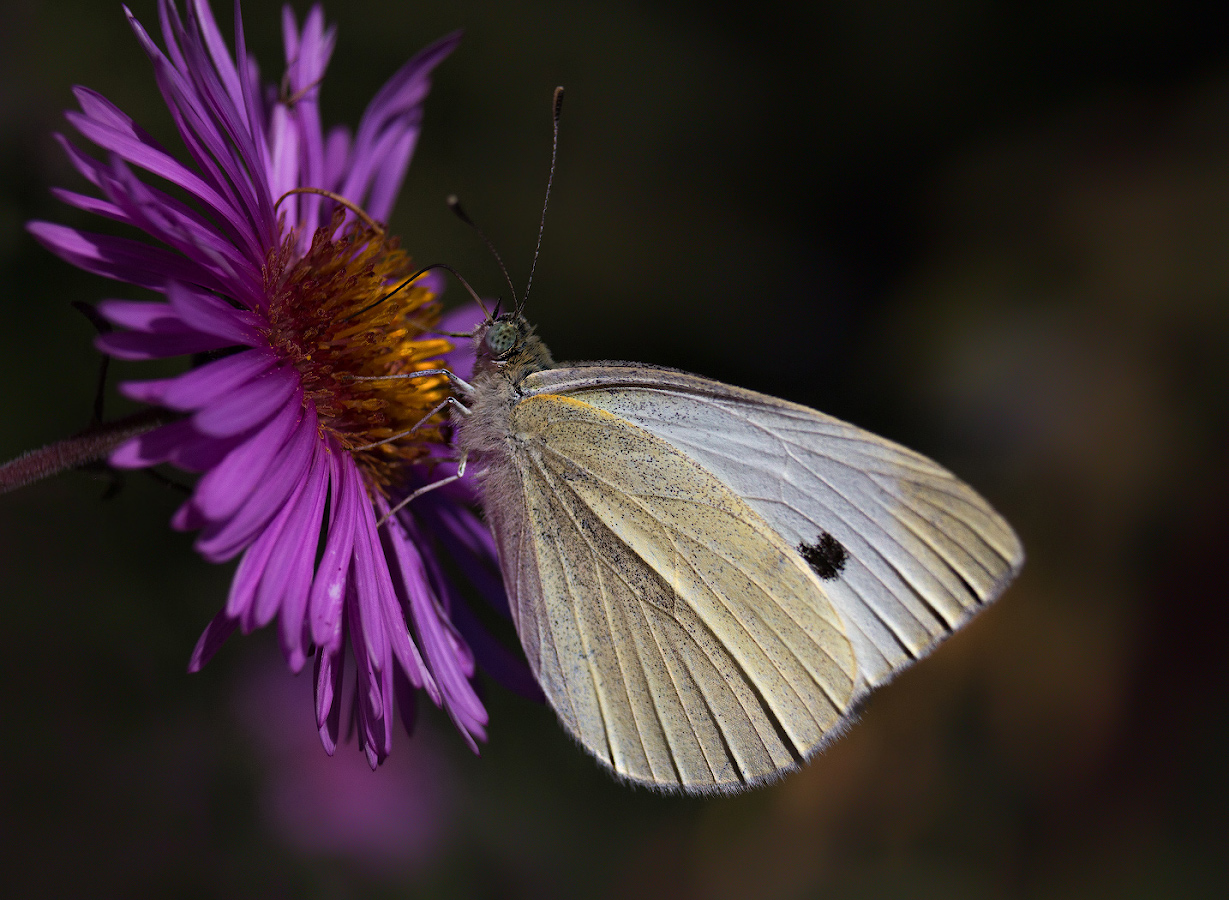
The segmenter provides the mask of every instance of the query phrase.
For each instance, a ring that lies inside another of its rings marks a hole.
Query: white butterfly
[[[567,730],[596,758],[623,778],[661,789],[700,793],[740,790],[791,771],[841,732],[865,694],[929,651],[1001,592],[1023,564],[1023,548],[1008,524],[970,487],[917,453],[808,408],[682,372],[619,361],[558,366],[522,316],[513,312],[490,321],[476,330],[477,364],[472,383],[459,385],[465,406],[454,416],[457,445],[478,468],[484,512],[495,537],[517,632],[539,684]]]

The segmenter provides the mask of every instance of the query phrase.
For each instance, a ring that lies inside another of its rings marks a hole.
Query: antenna
[[[476,232],[484,242],[496,260],[510,289],[513,303],[516,304],[516,292],[506,267],[501,257],[493,243],[485,233],[468,215],[461,206],[459,199],[454,193],[446,197],[446,203],[453,213]]]
[[[540,251],[544,229],[545,217],[556,167],[559,129],[559,121],[561,113],[564,91],[563,86],[557,86],[554,92],[552,104],[553,120],[552,156],[545,197],[542,210],[538,239],[524,296],[517,308],[518,315],[523,311],[524,305],[528,298]]]
[[[365,307],[343,318],[340,322],[347,322],[373,309],[383,303],[428,272],[437,269],[442,269],[451,273],[462,285],[490,320],[492,317],[476,292],[462,276],[452,266],[442,263],[435,263],[419,270],[377,300]]]

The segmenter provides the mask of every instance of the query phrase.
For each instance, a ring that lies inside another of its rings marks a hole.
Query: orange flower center
[[[371,488],[385,495],[399,482],[400,468],[429,454],[429,444],[444,442],[444,415],[436,414],[411,435],[403,434],[422,421],[451,393],[446,377],[386,378],[442,366],[440,355],[452,349],[452,343],[442,337],[423,337],[440,319],[436,294],[419,282],[393,290],[413,274],[409,256],[399,248],[398,239],[355,222],[334,238],[343,219],[340,210],[330,225],[317,230],[307,254],[291,263],[292,236],[271,258],[266,269],[269,344],[298,369],[306,397],[314,403],[323,436],[328,435],[353,456]]]

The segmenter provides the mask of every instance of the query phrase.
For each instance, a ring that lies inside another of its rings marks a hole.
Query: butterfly
[[[477,361],[471,383],[460,382],[453,417],[456,446],[476,469],[485,518],[493,532],[514,623],[532,671],[564,727],[591,755],[621,778],[660,789],[690,793],[732,792],[778,778],[807,760],[846,728],[866,694],[927,653],[1001,593],[1023,564],[1023,547],[1009,525],[971,488],[922,455],[807,407],[671,369],[618,361],[558,365],[520,311],[489,317],[474,333]]]

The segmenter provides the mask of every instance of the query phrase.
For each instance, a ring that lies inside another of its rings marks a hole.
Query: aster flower
[[[190,498],[173,517],[174,528],[200,531],[195,547],[210,562],[241,557],[225,607],[203,632],[189,667],[198,670],[237,627],[245,633],[277,620],[280,642],[291,670],[299,671],[314,652],[317,726],[329,754],[337,745],[347,645],[355,668],[354,726],[372,767],[390,753],[395,707],[409,727],[416,687],[445,709],[471,746],[483,737],[487,715],[473,688],[475,656],[452,617],[487,651],[500,652],[473,625],[436,555],[446,551],[494,604],[507,604],[494,569],[491,537],[472,512],[472,492],[462,480],[379,523],[409,491],[454,472],[443,458],[447,424],[435,411],[450,389],[445,377],[377,378],[439,368],[442,356],[462,371],[467,361],[439,332],[438,284],[428,275],[405,284],[413,272],[409,258],[383,229],[415,147],[432,69],[456,47],[458,35],[447,36],[412,58],[376,95],[355,130],[322,131],[317,95],[336,38],[317,5],[300,28],[288,7],[282,15],[286,68],[278,86],[262,88],[256,64],[247,54],[237,3],[233,58],[205,0],[194,0],[184,17],[170,0],[160,0],[163,51],[125,8],[192,162],[180,162],[115,106],[89,88],[74,89],[81,109],[66,116],[81,135],[108,153],[101,161],[58,137],[73,164],[102,196],[55,191],[68,204],[141,230],[164,246],[34,221],[28,228],[51,252],[90,272],[162,293],[165,301],[105,300],[98,311],[120,330],[99,336],[98,349],[121,359],[142,360],[192,354],[195,365],[179,377],[123,384],[126,396],[181,414],[179,419],[130,440],[111,454],[111,465],[132,469],[167,463],[202,474]],[[139,176],[138,170],[168,182],[193,202],[185,203]]]

